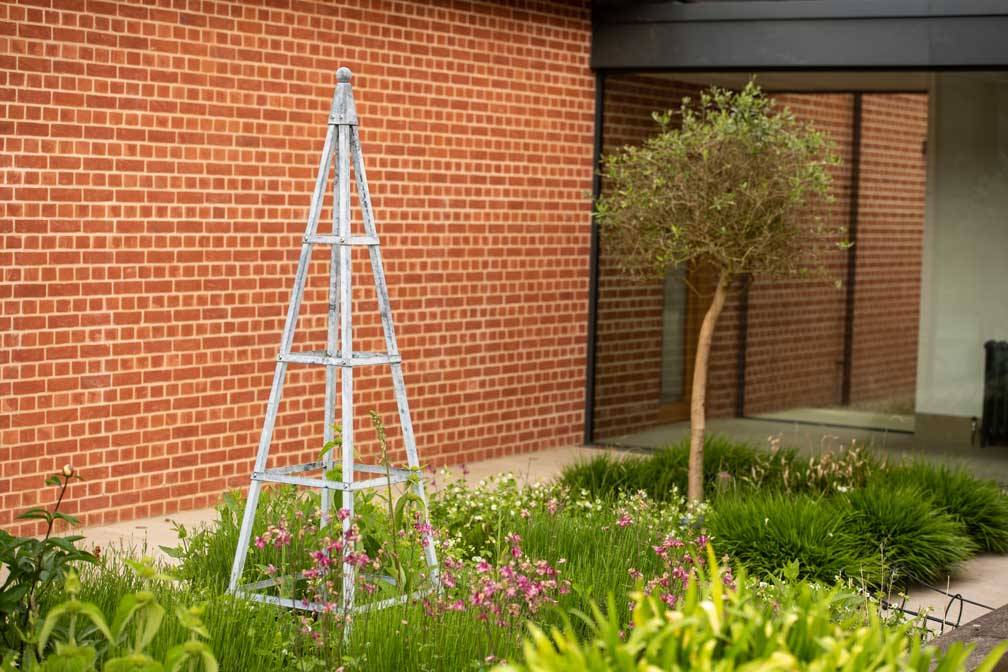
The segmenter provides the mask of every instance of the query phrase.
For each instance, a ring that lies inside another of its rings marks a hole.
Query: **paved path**
[[[984,605],[983,607],[954,600],[950,606],[950,598],[928,588],[920,587],[909,591],[907,608],[915,611],[930,607],[932,616],[963,624],[988,613],[992,610],[1008,604],[1008,555],[981,555],[965,563],[953,577],[943,584],[933,584],[935,587]],[[928,626],[937,631],[942,626],[931,622]],[[959,613],[960,605],[962,609],[961,621]],[[949,610],[946,618],[945,613],[947,605]]]
[[[83,533],[90,543],[111,550],[124,548],[166,559],[159,546],[175,546],[178,542],[172,522],[177,522],[189,529],[214,520],[215,510],[210,508],[84,529]],[[511,472],[524,482],[539,482],[557,476],[565,465],[599,453],[605,449],[573,447],[560,448],[493,459],[466,465],[468,472],[465,477],[471,484],[498,474]],[[1008,556],[984,555],[967,562],[947,585],[937,586],[985,605],[996,608],[1008,603]],[[949,598],[924,587],[910,591],[907,607],[915,610],[930,607],[934,615],[942,617]],[[964,603],[961,624],[987,613],[987,609]],[[948,620],[958,619],[958,601]],[[614,454],[627,454],[608,450]]]

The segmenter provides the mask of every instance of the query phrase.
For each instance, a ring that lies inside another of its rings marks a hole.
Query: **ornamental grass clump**
[[[717,549],[748,569],[751,574],[762,577],[770,576],[789,564],[797,563],[801,578],[832,584],[840,575],[854,577],[869,585],[879,585],[883,577],[875,546],[868,545],[850,527],[850,510],[837,509],[821,499],[806,495],[787,495],[771,492],[755,492],[721,497],[707,517],[707,525]]]
[[[842,517],[863,546],[876,549],[876,556],[881,565],[880,569],[896,583],[903,585],[914,582],[926,582],[947,576],[957,565],[973,556],[977,549],[964,524],[934,504],[926,492],[914,486],[874,483],[865,488],[853,490],[838,498],[834,503],[838,517]]]
[[[824,451],[810,458],[800,457],[795,449],[782,445],[778,437],[770,437],[767,449],[716,435],[705,438],[704,482],[707,496],[714,499],[724,493],[750,489],[773,490],[784,492],[823,494],[837,493],[864,486],[872,476],[886,469],[886,462],[866,449],[853,443],[833,451]],[[574,490],[584,489],[594,496],[604,497],[623,492],[646,491],[653,499],[664,500],[669,493],[686,491],[688,477],[689,444],[685,441],[644,455],[603,453],[566,467],[562,472],[561,483]]]
[[[994,481],[979,479],[962,467],[952,467],[919,461],[892,467],[879,475],[878,480],[890,487],[895,484],[903,484],[915,486],[949,514],[964,525],[968,534],[982,551],[1008,554],[1008,497],[1000,485]]]
[[[611,497],[621,492],[629,493],[643,491],[653,498],[660,501],[684,493],[688,485],[689,459],[689,442],[684,440],[678,444],[661,449],[646,455],[614,456],[606,452],[569,466],[562,471],[561,482],[573,490],[586,490],[590,495],[598,497]],[[714,435],[705,438],[704,481],[708,495],[713,497],[727,489],[731,490],[754,487],[787,489],[790,483],[796,483],[801,469],[800,459],[792,448],[781,448],[771,451],[762,450],[749,444]]]

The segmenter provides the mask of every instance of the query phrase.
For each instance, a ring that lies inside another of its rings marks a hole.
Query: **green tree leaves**
[[[603,166],[604,192],[596,204],[596,216],[603,234],[603,243],[617,255],[625,272],[638,277],[660,277],[673,265],[705,264],[733,278],[743,274],[790,275],[819,266],[821,252],[835,248],[843,229],[823,226],[819,208],[829,200],[830,175],[828,168],[839,163],[827,138],[766,97],[752,81],[739,92],[715,88],[704,91],[696,102],[686,98],[678,112],[654,113],[660,132],[639,146],[627,146],[605,157]]]

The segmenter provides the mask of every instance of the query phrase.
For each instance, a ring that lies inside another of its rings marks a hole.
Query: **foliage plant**
[[[711,581],[691,581],[682,600],[672,609],[656,598],[637,594],[631,628],[622,623],[616,603],[610,598],[606,612],[594,605],[590,615],[574,614],[589,623],[590,637],[581,638],[569,619],[565,625],[547,630],[530,624],[530,635],[523,648],[523,661],[497,667],[497,672],[636,672],[640,670],[816,670],[910,672],[950,672],[964,670],[969,650],[956,643],[943,653],[922,644],[910,631],[910,624],[891,626],[883,624],[875,612],[868,611],[864,622],[836,622],[837,604],[853,599],[835,588],[824,595],[804,581],[779,585],[778,598],[771,602],[758,598],[743,579],[735,589],[725,587],[710,551]],[[1008,641],[995,648],[977,668],[980,672],[990,672],[1008,649]]]
[[[441,481],[432,488],[430,505],[432,521],[441,533],[440,545],[443,551],[458,559],[492,555],[502,544],[502,535],[518,521],[536,512],[556,513],[559,507],[570,504],[565,487],[552,482],[523,484],[511,473],[500,474],[471,485],[445,471],[439,474]]]
[[[968,534],[983,552],[1008,553],[1008,497],[1000,485],[994,481],[979,479],[963,468],[932,464],[924,461],[915,461],[898,465],[878,475],[877,480],[891,487],[897,484],[904,484],[917,487],[946,512],[964,525]]]
[[[711,270],[717,279],[714,294],[699,331],[692,378],[690,459],[687,496],[694,500],[702,499],[706,385],[709,355],[715,326],[733,284],[754,276],[783,277],[821,266],[821,248],[839,240],[840,231],[829,231],[815,212],[829,197],[830,176],[827,167],[837,162],[825,137],[767,98],[756,84],[751,81],[739,92],[714,87],[702,93],[696,104],[685,98],[677,115],[654,113],[660,132],[639,146],[627,146],[604,158],[602,174],[607,187],[596,203],[596,215],[604,240],[630,275],[660,278],[676,266],[699,272]]]
[[[625,606],[638,576],[666,599],[676,599],[681,590],[676,575],[690,567],[702,529],[703,509],[689,506],[677,493],[660,503],[641,493],[628,493],[612,499],[597,498],[556,485],[521,488],[512,475],[491,479],[470,490],[458,481],[446,481],[432,493],[431,509],[442,572],[442,590],[398,607],[353,615],[353,626],[343,639],[336,618],[307,619],[269,606],[276,619],[269,638],[257,635],[261,656],[237,647],[226,637],[214,644],[223,670],[241,663],[241,669],[346,669],[488,669],[501,659],[511,659],[518,653],[527,618],[546,624],[557,622],[559,610],[586,608],[589,600],[600,600],[614,590]],[[182,561],[187,576],[220,573],[203,581],[188,579],[183,585],[196,594],[220,594],[231,561],[222,562],[205,548],[215,548],[216,524],[189,536],[189,548],[200,551]],[[256,605],[237,605],[228,597],[211,600],[206,617],[214,632],[262,631],[262,610]],[[285,531],[296,539],[298,525],[313,524],[313,518],[291,515]],[[476,516],[488,522],[464,543],[461,533]],[[422,536],[414,528],[401,539],[420,553]],[[259,552],[258,565],[266,564],[265,552],[280,554],[272,544],[275,531]],[[375,509],[380,519],[389,515],[379,500]],[[225,619],[221,612],[235,612],[237,623]],[[224,508],[225,519],[231,521],[230,508]],[[267,503],[275,502],[280,493],[273,493]],[[230,521],[224,534],[231,537]],[[231,505],[240,512],[240,500]]]
[[[770,492],[753,492],[720,498],[707,518],[708,526],[719,552],[726,553],[756,576],[769,576],[791,563],[797,563],[803,578],[829,583],[841,576],[857,577],[870,585],[879,585],[882,576],[876,548],[866,544],[851,528],[848,511],[834,509],[818,498],[808,495],[786,495]]]
[[[298,669],[331,669],[346,662],[346,638],[355,615],[348,610],[350,590],[354,591],[356,606],[363,606],[382,598],[397,598],[413,602],[416,592],[431,589],[436,578],[425,564],[425,551],[434,541],[434,531],[429,522],[427,506],[418,493],[419,469],[411,469],[402,485],[394,486],[384,424],[376,412],[370,413],[387,482],[380,488],[355,494],[353,509],[345,507],[331,512],[323,511],[319,495],[288,490],[286,511],[293,510],[293,519],[285,516],[285,507],[274,508],[280,516],[255,535],[247,560],[258,572],[262,591],[285,600],[293,609],[312,608],[315,616],[299,615],[299,636],[292,643],[300,650]],[[341,445],[339,437],[325,444],[318,459],[322,460]],[[329,480],[342,480],[339,466],[325,472]],[[185,548],[172,551],[181,556],[187,553]],[[229,516],[229,526],[238,519]]]
[[[709,572],[710,559],[700,551],[709,542],[721,553],[739,553],[732,563],[750,564],[751,557],[732,548],[719,516],[726,503],[751,500],[758,495],[784,501],[803,491],[796,479],[806,461],[796,457],[773,468],[751,461],[744,449],[726,448],[723,466],[737,474],[709,505],[690,504],[671,481],[660,500],[641,491],[593,492],[559,483],[522,487],[512,475],[490,479],[470,489],[458,481],[444,481],[431,495],[432,537],[441,558],[442,590],[388,609],[353,614],[353,627],[345,630],[339,607],[317,619],[301,612],[252,603],[223,594],[234,546],[219,554],[216,534],[233,540],[231,508],[241,511],[240,499],[222,508],[224,520],[190,535],[180,549],[182,582],[153,581],[117,568],[112,558],[85,572],[78,600],[94,604],[104,614],[115,614],[124,595],[148,591],[165,610],[157,633],[142,653],[165,667],[169,651],[192,635],[179,620],[169,616],[196,604],[206,604],[201,620],[214,637],[213,652],[221,670],[315,670],[488,670],[502,661],[519,662],[528,620],[547,632],[569,626],[579,642],[593,639],[592,627],[576,617],[565,625],[564,614],[583,612],[613,596],[613,617],[626,636],[632,635],[631,612],[643,600],[653,600],[663,609],[682,609],[690,584]],[[853,484],[845,467],[821,491],[797,497],[810,505],[787,525],[799,525],[808,513],[822,513],[806,536],[820,536],[818,547],[798,545],[801,555],[781,550],[774,537],[756,540],[759,552],[773,556],[761,566],[754,565],[756,579],[719,574],[723,587],[741,584],[761,604],[788,604],[795,584],[803,584],[821,601],[831,590],[802,580],[812,575],[831,584],[836,573],[846,576],[852,598],[833,602],[832,619],[847,631],[862,626],[879,604],[851,588],[867,583],[855,568],[861,553],[868,568],[878,568],[878,550],[860,540],[849,554],[855,561],[835,563],[851,533],[834,545],[827,524],[854,486],[845,494],[836,483]],[[337,530],[319,526],[318,499],[279,488],[264,495],[263,504],[276,516],[254,531],[264,548],[253,547],[250,572],[278,563],[286,552],[286,562],[303,570],[317,566],[316,543]],[[404,514],[396,535],[404,564],[420,578],[423,544],[422,519]],[[115,652],[83,615],[79,618],[76,642],[95,646],[97,664],[129,654],[124,641]],[[56,642],[67,642],[68,622],[64,613],[55,626],[45,654],[54,654]],[[375,523],[390,531],[388,502],[376,496],[372,502]],[[351,547],[374,561],[380,553],[367,547],[360,521]],[[777,514],[764,506],[744,515],[750,527],[758,515]],[[59,602],[51,597],[39,605],[43,613]],[[381,571],[394,570],[395,564],[382,556]],[[782,566],[790,567],[782,580],[774,579]],[[908,641],[919,638],[919,632],[906,630]],[[303,581],[298,590],[311,591],[311,582]],[[374,564],[359,573],[376,574]],[[339,552],[327,557],[340,564]],[[793,533],[774,532],[784,539]]]
[[[187,634],[187,640],[169,647],[162,661],[147,652],[164,620],[165,610],[150,590],[141,590],[122,594],[112,618],[108,619],[96,603],[79,600],[83,585],[75,571],[65,573],[64,592],[68,599],[49,608],[36,633],[32,649],[17,660],[13,655],[5,659],[2,669],[6,671],[17,669],[44,672],[150,672],[218,672],[217,661],[207,641],[210,636],[203,622],[204,606],[177,608],[175,616]],[[126,564],[145,582],[164,578],[148,559],[140,562],[127,560]]]
[[[148,592],[165,611],[157,634],[143,651],[153,659],[164,662],[172,648],[189,640],[193,634],[177,615],[194,607],[204,609],[200,619],[212,638],[210,642],[220,670],[274,671],[290,669],[296,653],[294,632],[301,626],[296,616],[269,605],[262,605],[226,594],[220,589],[167,577],[174,573],[174,567],[162,567],[142,562],[144,575],[153,569],[154,578],[142,576],[129,563],[134,562],[131,557],[109,552],[99,565],[85,565],[80,572],[81,591],[77,599],[94,604],[100,609],[110,627],[125,595]],[[45,614],[66,599],[62,592],[51,596],[39,606]],[[105,637],[92,633],[87,641],[95,641],[100,663],[108,648]],[[55,627],[55,641],[64,641],[67,623],[65,619]],[[139,548],[132,555],[144,552]],[[197,661],[192,664],[199,670]]]
[[[845,516],[850,528],[861,539],[862,546],[875,547],[884,571],[895,573],[894,580],[901,584],[931,581],[945,576],[958,565],[974,555],[978,549],[968,533],[966,526],[943,509],[936,506],[924,491],[912,485],[898,485],[874,483],[865,488],[853,490],[838,498],[834,504],[839,516]]]
[[[32,536],[18,537],[0,529],[0,561],[6,570],[0,589],[0,634],[4,648],[23,654],[31,632],[39,616],[39,604],[50,592],[61,587],[75,564],[98,562],[95,555],[76,546],[83,537],[78,535],[54,535],[57,520],[74,527],[79,524],[76,518],[60,510],[69,486],[73,481],[80,480],[80,476],[71,465],[65,465],[61,472],[47,477],[45,483],[58,489],[57,497],[51,508],[33,507],[18,515],[16,519],[41,521],[46,527],[41,539]]]
[[[891,465],[856,444],[806,458],[772,440],[769,450],[716,437],[707,437],[705,476],[711,507],[707,524],[717,548],[762,577],[794,561],[800,564],[802,576],[828,582],[842,574],[871,587],[891,584],[901,588],[914,581],[936,580],[981,550],[997,550],[1002,540],[1008,540],[1008,499],[997,484],[976,478],[964,470],[921,462]],[[685,486],[689,447],[683,443],[642,456],[614,457],[606,453],[564,469],[562,482],[566,488],[581,488],[592,497],[615,498],[639,488],[655,497]]]

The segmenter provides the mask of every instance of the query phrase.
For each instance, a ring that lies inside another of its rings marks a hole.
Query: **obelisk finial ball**
[[[336,78],[339,83],[349,83],[352,77],[352,73],[350,69],[346,67],[340,67],[336,72]]]

